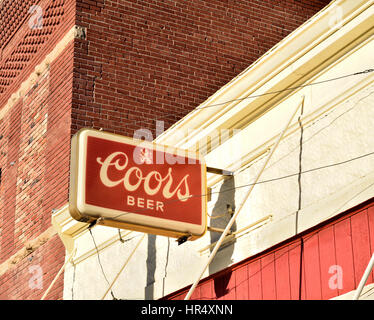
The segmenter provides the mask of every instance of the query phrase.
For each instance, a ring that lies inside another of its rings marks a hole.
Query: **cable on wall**
[[[269,95],[277,94],[289,91],[289,92],[304,88],[313,86],[344,79],[351,77],[370,73],[374,72],[374,68],[369,68],[364,70],[344,75],[328,79],[319,81],[312,83],[296,86],[280,90],[273,91],[260,94],[253,95],[249,95],[242,98],[233,99],[218,103],[199,107],[195,108],[190,112],[196,112],[194,111],[205,109],[217,107],[224,105],[228,103],[239,102],[249,99],[251,99]],[[175,113],[169,113],[159,117],[152,120],[156,121],[166,118],[170,116],[175,116]],[[135,120],[134,118],[133,123],[135,126],[139,122],[145,122],[144,119],[140,120]],[[126,119],[131,120],[132,119]]]

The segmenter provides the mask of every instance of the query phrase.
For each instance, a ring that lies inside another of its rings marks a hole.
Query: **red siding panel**
[[[370,242],[371,252],[372,255],[374,252],[374,206],[367,208],[368,219],[369,229]]]
[[[231,273],[230,271],[228,274],[228,282],[226,288],[226,292],[224,296],[224,300],[236,300],[236,279],[235,274],[236,272]]]
[[[210,300],[215,298],[215,296],[213,292],[213,280],[209,280],[205,282],[200,286],[200,299],[203,300]]]
[[[367,213],[368,213],[369,231],[370,241],[371,255],[373,255],[374,253],[374,206],[370,207],[369,206]],[[374,280],[374,269],[371,273],[371,278],[373,282]]]
[[[248,264],[249,287],[249,299],[252,300],[258,300],[262,299],[262,293],[261,272],[261,260],[259,259]]]
[[[301,242],[300,240],[296,242],[289,245],[289,257],[290,279],[290,284],[291,300],[300,300],[301,296],[305,296],[305,286],[304,281],[305,283],[304,277],[301,278],[300,270],[301,266],[301,260],[300,256],[301,252]],[[303,290],[303,293],[300,292]]]
[[[197,286],[193,292],[190,298],[192,300],[196,300],[200,299],[200,286]],[[184,300],[184,295],[183,298]]]
[[[246,264],[241,267],[235,270],[236,291],[236,299],[239,300],[248,300],[249,296],[248,279],[248,269],[247,264]]]
[[[198,286],[193,298],[198,299],[238,299],[242,300],[281,299],[285,300],[292,299],[329,299],[355,289],[358,284],[374,250],[374,198],[365,205],[360,205],[356,211],[351,211],[298,236],[258,255],[235,265],[216,276],[212,275]],[[183,298],[186,293],[177,292],[173,297]],[[373,271],[366,284],[373,283]]]
[[[263,299],[266,300],[274,300],[277,298],[276,293],[275,264],[274,253],[271,253],[261,258],[262,274],[262,285]]]
[[[275,252],[275,256],[276,284],[276,292],[278,300],[287,300],[291,299],[290,275],[289,256],[289,249],[290,251],[289,245]]]
[[[319,261],[319,252],[318,233],[307,236],[304,240],[304,260],[305,272],[306,294],[306,299],[321,299],[321,277]]]
[[[332,277],[336,277],[336,268],[335,245],[334,230],[332,225],[328,227],[323,229],[318,233],[319,242],[319,246],[321,278],[322,299],[329,299],[338,295],[338,283],[336,283]]]
[[[352,239],[355,276],[356,287],[360,281],[369,262],[370,258],[370,249],[369,228],[367,215],[367,211],[366,209],[358,214],[352,216],[351,219]],[[367,281],[372,282],[371,275]]]
[[[344,219],[334,225],[334,231],[336,251],[336,261],[337,265],[341,266],[343,273],[343,289],[338,289],[339,295],[350,291],[355,289],[354,271],[353,260],[352,243],[351,232],[350,219]]]
[[[186,297],[187,292],[185,292],[176,296],[174,296],[176,297],[172,299],[176,300],[184,300],[185,295]]]

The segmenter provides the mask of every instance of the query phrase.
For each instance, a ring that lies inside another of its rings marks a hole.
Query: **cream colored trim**
[[[114,243],[119,241],[119,237],[118,233],[114,235],[110,233],[112,236],[109,238],[103,241],[99,242],[97,249],[92,245],[85,247],[86,250],[83,251],[82,248],[79,254],[73,261],[74,265],[78,264],[92,256],[97,254],[97,251],[101,251],[113,245]],[[134,232],[132,231],[124,230],[120,230],[121,238],[125,240],[126,241],[128,240],[128,236]],[[104,228],[104,232],[105,231],[109,230],[108,227],[96,226],[96,228],[101,227],[99,228]],[[111,231],[116,230],[116,229],[111,228]],[[86,230],[85,234],[86,234],[88,230]]]
[[[273,215],[268,215],[252,223],[247,226],[240,229],[226,236],[222,243],[222,247],[226,244],[236,240],[247,235],[251,232],[259,228],[272,221]],[[216,241],[203,248],[198,251],[202,255],[209,253],[209,250],[215,246],[217,242],[218,241]]]
[[[11,108],[16,104],[18,100],[24,97],[27,93],[37,82],[41,74],[42,74],[48,69],[50,65],[62,52],[67,46],[74,38],[76,33],[77,26],[73,26],[58,43],[54,48],[44,59],[40,64],[36,66],[34,70],[30,75],[21,85],[17,91],[9,98],[7,103],[0,109],[0,119],[2,119]]]
[[[22,260],[44,244],[52,238],[56,233],[55,229],[52,227],[50,227],[40,235],[33,239],[26,242],[23,248],[18,251],[0,265],[0,276],[13,268],[17,264]]]
[[[234,172],[242,171],[246,166],[251,165],[254,160],[258,159],[267,153],[276,140],[278,128],[278,124],[291,108],[293,102],[298,95],[295,95],[285,103],[280,105],[282,112],[277,109],[273,109],[268,112],[262,117],[256,120],[237,134],[206,155],[205,160],[208,165],[214,167],[220,166],[215,161],[225,162],[224,169]],[[374,72],[362,78],[357,80],[354,87],[348,89],[346,86],[336,87],[334,93],[330,95],[336,97],[330,100],[327,104],[320,100],[313,105],[313,111],[307,114],[303,118],[303,127],[313,126],[313,122],[322,117],[326,113],[342,104],[358,92],[368,87],[374,83]],[[211,187],[222,180],[223,176],[208,174],[208,187]],[[297,120],[292,123],[284,138],[285,140],[299,129]],[[370,45],[366,43],[368,49],[374,49],[374,37],[371,37]],[[233,157],[222,157],[226,154],[231,154]],[[250,137],[256,137],[256,139],[249,140]],[[245,145],[245,150],[241,147]]]
[[[86,230],[89,224],[76,221],[71,216],[69,212],[69,207],[67,203],[65,206],[53,213],[51,218],[53,227],[58,233],[60,237],[63,242],[68,253],[71,253],[74,247],[74,239],[75,235],[79,234]]]
[[[88,223],[79,222],[72,218],[69,212],[68,203],[52,215],[52,224],[54,228],[58,233],[63,242],[68,253],[71,253],[76,246],[77,252],[73,261],[74,265],[78,264],[91,256],[97,254],[96,249],[90,239],[86,242],[90,245],[80,246],[77,238],[84,239],[88,234]],[[119,241],[119,236],[116,228],[110,228],[103,226],[96,225],[96,226],[92,228],[92,231],[98,239],[98,246],[97,248],[99,252]],[[121,238],[125,240],[133,232],[126,230],[120,230]],[[105,239],[103,239],[103,232],[105,235]]]
[[[328,195],[309,206],[305,207],[300,211],[299,226],[299,232],[305,231],[309,229],[322,221],[329,219],[358,205],[372,198],[374,194],[374,170],[371,173],[355,180],[344,188],[340,189],[338,192]]]
[[[374,283],[373,283],[364,287],[359,299],[360,300],[374,300]],[[355,292],[355,290],[353,290],[349,292],[342,295],[340,295],[329,300],[352,300],[354,296]]]
[[[326,195],[327,196],[312,205],[305,207],[299,211],[299,216],[298,233],[305,231],[325,220],[331,218],[372,198],[374,193],[374,171],[365,177],[360,177],[344,188],[332,194]],[[252,256],[267,249],[272,246],[288,239],[295,235],[295,220],[296,212],[291,212],[280,218],[276,218],[278,213],[273,211],[274,218],[272,222],[255,231],[248,234],[248,244],[259,236],[258,230],[261,230],[261,241],[254,247],[249,247],[246,252],[248,256]]]

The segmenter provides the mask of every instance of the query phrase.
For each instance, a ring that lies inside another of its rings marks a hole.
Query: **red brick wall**
[[[52,209],[59,208],[67,202],[69,165],[73,61],[73,40],[70,44],[39,78],[35,84],[19,99],[0,120],[0,167],[2,173],[0,187],[0,266],[4,267],[9,258],[24,248],[29,241],[34,239],[51,227],[51,217]],[[34,69],[74,25],[75,2],[71,0],[46,1],[30,1],[4,1],[0,7],[0,109],[4,106],[10,97],[30,75]],[[15,264],[7,265],[5,269],[0,267],[0,299],[39,299],[51,282],[64,262],[65,251],[60,238],[56,235],[33,252],[32,248],[29,255]],[[29,23],[32,14],[28,13],[30,6],[36,4],[42,8],[43,18],[43,28],[39,30],[30,30]],[[47,298],[52,299],[62,299],[63,278],[60,278]],[[42,287],[35,288],[31,282],[36,275],[34,267],[40,267]]]
[[[155,118],[166,121],[165,129],[198,105],[330,1],[325,0],[301,1],[217,1],[194,1],[76,0],[3,0],[0,6],[0,109],[4,106],[11,96],[74,24],[87,28],[86,38],[74,40],[40,77],[37,83],[0,120],[0,164],[1,168],[0,199],[0,267],[28,241],[35,238],[50,227],[51,211],[64,205],[68,199],[69,152],[71,135],[81,127],[94,127],[131,136],[134,130],[141,127],[155,129]],[[64,261],[64,248],[57,235],[0,275],[0,299],[38,299],[47,288]],[[28,12],[30,5],[39,5],[43,11],[43,29],[31,30],[29,24],[31,16]],[[43,288],[35,289],[29,284],[35,274],[32,271],[35,266],[42,269]],[[60,277],[47,299],[62,299],[63,277]]]
[[[150,0],[99,0],[91,1],[77,0],[77,24],[87,28],[87,40],[76,41],[75,60],[76,72],[74,82],[79,91],[75,91],[73,107],[72,124],[73,132],[84,126],[93,127],[131,136],[134,130],[140,127],[155,130],[155,117],[165,121],[165,128],[184,116],[224,85],[292,31],[330,2],[330,0],[295,1],[253,0],[241,1],[225,0],[193,1],[169,0],[164,1]]]
[[[4,105],[11,95],[30,74],[34,69],[56,45],[58,42],[74,24],[75,0],[57,0],[53,1],[49,0],[4,0],[0,6],[0,82],[0,107]],[[31,29],[29,25],[31,19],[36,16],[36,13],[29,14],[28,11],[32,5],[38,5],[42,9],[43,25],[42,29]]]

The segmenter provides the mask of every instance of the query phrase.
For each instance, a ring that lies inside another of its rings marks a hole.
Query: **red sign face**
[[[70,211],[72,216],[79,221],[90,221],[99,217],[102,224],[157,234],[177,237],[188,234],[195,238],[204,234],[206,230],[206,167],[198,154],[172,148],[99,131],[84,129],[77,133],[72,139],[72,158],[70,196]]]

